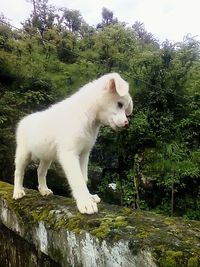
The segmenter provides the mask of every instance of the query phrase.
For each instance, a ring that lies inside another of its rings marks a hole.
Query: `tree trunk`
[[[137,178],[135,174],[133,178],[134,178],[134,184],[136,193],[135,206],[136,209],[140,209],[140,204],[139,206],[140,200],[139,192],[138,187],[138,183],[139,185]]]
[[[174,210],[174,179],[173,177],[171,188],[171,215],[173,218]]]

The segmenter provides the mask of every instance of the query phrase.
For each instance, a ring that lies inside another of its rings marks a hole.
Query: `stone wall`
[[[187,221],[180,218],[169,218],[148,212],[136,211],[126,208],[104,204],[99,204],[99,213],[94,215],[83,215],[78,212],[74,200],[58,196],[41,197],[37,191],[31,190],[26,190],[26,197],[17,201],[12,199],[12,194],[13,186],[4,182],[0,182],[0,220],[6,227],[14,232],[32,245],[38,253],[45,255],[59,266],[110,267],[152,267],[156,266],[173,267],[177,266],[196,267],[200,266],[200,222],[191,221]],[[2,245],[1,258],[10,256],[5,251]],[[29,262],[24,267],[33,265]],[[13,262],[12,267],[16,267]]]
[[[49,257],[43,253],[36,249],[34,245],[28,242],[17,234],[10,230],[2,224],[0,222],[0,267],[29,267],[27,266],[34,267],[60,267],[60,265],[54,261]]]

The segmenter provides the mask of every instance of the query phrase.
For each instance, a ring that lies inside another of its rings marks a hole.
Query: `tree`
[[[152,33],[146,31],[146,30],[143,23],[142,23],[138,21],[136,21],[132,26],[132,28],[134,31],[136,38],[141,41],[147,44],[153,44],[158,45],[158,41],[154,36]]]
[[[63,13],[62,17],[60,21],[60,23],[62,22],[67,29],[71,32],[76,33],[74,32],[79,32],[83,23],[83,20],[81,15],[79,11],[77,10],[72,10],[65,8],[66,9],[62,9]]]
[[[129,61],[131,60],[131,55],[135,49],[134,46],[135,45],[133,36],[130,31],[129,29],[125,29],[125,27],[119,24],[114,24],[116,25],[111,25],[107,27],[96,33],[94,40],[95,42],[94,47],[98,54],[100,63],[104,66],[106,72],[109,72],[113,70],[111,69],[121,69],[121,71],[125,71],[127,70],[129,65]],[[129,45],[126,44],[129,43]]]
[[[31,1],[33,4],[33,11],[29,19],[27,19],[23,25],[25,30],[29,32],[31,27],[37,29],[43,39],[44,32],[45,33],[48,29],[52,29],[54,25],[55,19],[57,16],[55,7],[51,6],[48,5],[48,0],[31,0]]]
[[[118,23],[118,19],[113,17],[113,11],[111,11],[108,9],[104,7],[102,9],[102,22],[98,24],[97,25],[97,29],[106,27],[110,25]]]
[[[9,42],[8,42],[9,40],[13,35],[11,28],[7,19],[3,14],[0,14],[0,48],[3,48],[5,50],[9,50]]]
[[[143,172],[146,176],[150,176],[155,179],[158,180],[158,184],[163,185],[167,188],[171,190],[171,217],[174,213],[174,195],[177,191],[176,186],[185,186],[184,181],[185,176],[195,177],[199,177],[200,169],[198,163],[191,154],[188,154],[188,150],[182,145],[175,142],[170,143],[162,143],[155,148],[151,148],[145,151],[145,159],[143,165]]]

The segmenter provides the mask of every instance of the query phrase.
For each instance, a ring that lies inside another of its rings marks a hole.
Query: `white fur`
[[[107,125],[111,127],[115,130],[125,126],[128,122],[126,115],[130,115],[133,108],[132,100],[128,92],[128,84],[116,73],[110,73],[86,85],[70,97],[58,103],[43,111],[31,114],[22,119],[19,123],[16,136],[17,144],[15,163],[15,174],[13,199],[18,199],[24,196],[23,180],[25,168],[31,159],[38,158],[40,162],[38,169],[38,189],[42,196],[45,196],[54,193],[47,187],[46,180],[46,176],[48,168],[53,160],[58,160],[62,167],[65,173],[77,204],[78,210],[82,213],[92,214],[98,211],[97,204],[100,200],[99,196],[90,194],[87,187],[87,169],[90,152],[96,140],[99,129],[101,125]]]

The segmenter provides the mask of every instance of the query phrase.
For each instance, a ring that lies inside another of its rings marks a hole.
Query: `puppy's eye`
[[[123,103],[119,102],[117,103],[118,107],[119,108],[121,108],[119,109],[123,108]]]

